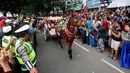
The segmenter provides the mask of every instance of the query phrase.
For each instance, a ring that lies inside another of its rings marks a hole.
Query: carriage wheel
[[[45,41],[48,41],[48,32],[49,31],[45,30],[45,37],[44,35]]]

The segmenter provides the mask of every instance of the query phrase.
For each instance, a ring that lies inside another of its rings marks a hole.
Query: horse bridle
[[[74,37],[75,33],[76,32],[72,33],[67,29],[69,28],[65,28],[66,34],[71,37]],[[75,17],[73,18],[78,20],[79,18],[80,17]],[[74,27],[75,30],[75,26],[73,25],[67,27]],[[81,22],[78,22],[78,26],[79,24]]]
[[[71,33],[68,29],[69,28],[65,28],[66,34],[71,37],[75,37],[74,36],[76,32],[74,31],[74,32],[75,33]],[[74,28],[74,30],[75,30],[75,27],[76,26],[70,25],[72,26],[67,26],[70,27]]]

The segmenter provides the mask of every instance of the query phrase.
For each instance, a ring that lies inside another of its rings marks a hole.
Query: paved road
[[[119,62],[120,61],[114,61],[109,58],[108,57],[109,53],[110,52],[106,51],[103,53],[97,52],[95,48],[89,48],[88,45],[85,44],[83,45],[80,40],[75,40],[75,42],[72,46],[73,54],[73,60],[71,60],[68,58],[67,47],[65,43],[63,42],[62,41],[64,49],[61,49],[59,44],[58,43],[56,39],[52,39],[47,42],[44,40],[44,36],[43,33],[41,33],[37,35],[38,37],[39,46],[37,48],[38,63],[37,68],[38,66],[39,73],[130,73],[130,70],[126,69],[120,67]]]

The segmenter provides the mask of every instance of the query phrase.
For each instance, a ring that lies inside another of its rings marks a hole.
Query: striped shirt
[[[31,61],[29,60],[27,52],[26,47],[25,48],[21,39],[17,40],[15,45],[20,47],[17,48],[17,50],[20,56],[25,64],[25,65],[27,68],[29,70],[34,67]]]

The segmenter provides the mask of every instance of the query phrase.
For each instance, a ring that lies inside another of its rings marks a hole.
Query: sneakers
[[[112,55],[108,56],[112,59],[114,59],[114,57]]]

